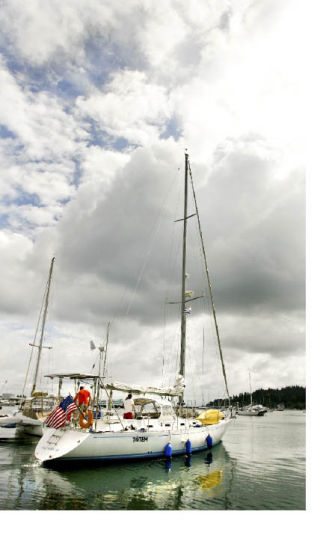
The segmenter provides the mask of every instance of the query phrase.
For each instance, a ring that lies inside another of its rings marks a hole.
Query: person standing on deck
[[[89,391],[87,390],[82,386],[80,386],[80,390],[79,391],[76,395],[73,402],[77,403],[78,401],[78,405],[81,411],[84,412],[86,411],[91,401],[91,395]]]
[[[124,413],[123,418],[126,419],[133,419],[133,411],[135,411],[135,406],[134,402],[132,398],[132,394],[128,394],[128,395],[124,402]]]

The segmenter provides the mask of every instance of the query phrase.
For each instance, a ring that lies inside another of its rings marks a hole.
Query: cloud
[[[0,186],[4,202],[4,213],[10,213],[9,223],[15,230],[25,226],[46,225],[54,223],[61,213],[61,205],[74,196],[75,190],[73,184],[76,171],[75,161],[80,147],[86,137],[85,132],[73,117],[65,112],[62,104],[57,97],[41,92],[36,94],[24,90],[2,61],[0,67],[1,91],[1,120],[12,137],[7,136],[1,140],[0,156],[3,171],[0,182]],[[23,203],[29,201],[29,206]]]
[[[1,223],[0,249],[3,261],[0,271],[2,302],[0,313],[5,371],[15,374],[17,391],[24,374],[26,360],[21,345],[33,332],[51,257],[56,256],[47,335],[54,341],[53,361],[57,369],[73,364],[87,371],[92,359],[87,342],[105,338],[106,321],[111,320],[110,371],[115,380],[172,383],[179,355],[179,307],[166,302],[178,301],[181,266],[181,228],[182,206],[184,149],[189,151],[226,360],[231,392],[246,390],[248,368],[252,369],[257,383],[276,384],[304,383],[304,372],[305,229],[304,186],[303,54],[296,36],[302,5],[298,2],[203,2],[105,2],[101,1],[3,1],[0,75],[1,85],[0,167]],[[188,380],[196,379],[202,350],[203,325],[208,323],[208,298],[194,303],[188,325],[189,333]],[[189,219],[188,286],[203,295],[205,284],[195,219]],[[224,391],[214,335],[206,338],[212,360],[205,361],[203,388],[210,398]],[[201,398],[201,392],[191,383],[188,397]]]
[[[1,115],[2,121],[18,139],[24,148],[24,159],[44,159],[49,160],[58,155],[62,157],[75,153],[75,141],[83,138],[86,134],[76,123],[73,118],[64,111],[62,105],[57,97],[41,91],[35,95],[31,92],[25,91],[19,85],[2,61],[0,75],[2,98]]]
[[[146,75],[137,71],[126,71],[115,73],[111,82],[97,93],[92,95],[88,98],[79,97],[76,104],[82,117],[88,116],[98,123],[101,129],[104,129],[114,137],[123,138],[134,144],[145,145],[157,139],[166,122],[170,117],[170,105],[168,101],[165,88],[148,82]]]

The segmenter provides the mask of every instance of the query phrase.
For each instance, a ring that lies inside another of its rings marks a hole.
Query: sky
[[[259,388],[305,385],[305,193],[304,56],[301,31],[303,3],[297,0],[218,0],[115,1],[3,0],[0,15],[0,211],[0,306],[1,364],[0,392],[21,393],[51,260],[55,256],[45,341],[52,350],[43,349],[39,385],[51,392],[54,388],[43,375],[71,371],[98,372],[99,346],[105,345],[107,325],[110,321],[108,348],[108,375],[111,380],[142,385],[174,385],[179,361],[179,306],[167,304],[180,299],[182,225],[182,203],[185,150],[189,155],[203,232],[230,394],[243,392]],[[226,395],[204,278],[195,218],[188,220],[190,242],[187,265],[187,286],[203,298],[193,302],[187,325],[186,401],[201,403]],[[35,360],[33,355],[29,379],[30,388]],[[189,212],[194,213],[190,191]],[[91,339],[97,348],[90,350]]]

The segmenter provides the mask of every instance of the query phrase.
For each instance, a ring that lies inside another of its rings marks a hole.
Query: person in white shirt
[[[133,417],[133,411],[135,411],[135,406],[134,402],[132,398],[132,394],[128,394],[128,395],[124,402],[124,413],[123,418],[126,419],[132,419]]]

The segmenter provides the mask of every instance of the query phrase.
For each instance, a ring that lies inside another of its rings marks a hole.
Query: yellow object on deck
[[[207,410],[202,412],[197,418],[202,424],[207,425],[215,424],[219,422],[220,420],[224,418],[224,414],[220,411],[215,409],[209,409]]]

